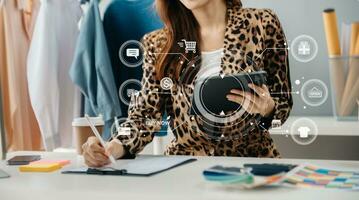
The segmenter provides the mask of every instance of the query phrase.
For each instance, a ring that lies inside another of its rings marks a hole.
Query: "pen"
[[[85,118],[90,126],[90,127],[95,135],[99,140],[102,146],[105,148],[106,145],[104,141],[98,131],[90,120],[88,115],[85,115]],[[116,162],[113,156],[110,153],[109,158],[111,162],[111,163],[116,164]]]

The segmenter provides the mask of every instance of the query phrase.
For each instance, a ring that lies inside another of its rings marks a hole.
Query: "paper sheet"
[[[165,170],[183,163],[189,160],[189,158],[187,157],[175,156],[148,156],[144,157],[139,157],[133,160],[118,160],[115,165],[111,165],[107,166],[101,169],[104,170],[113,170],[111,169],[126,170],[128,174],[151,174]]]

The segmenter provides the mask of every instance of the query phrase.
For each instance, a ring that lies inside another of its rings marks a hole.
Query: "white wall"
[[[299,35],[305,34],[311,36],[317,40],[319,48],[318,56],[312,61],[308,63],[303,63],[297,62],[290,54],[290,66],[292,85],[294,89],[298,89],[294,83],[295,80],[303,77],[307,80],[315,78],[316,79],[321,79],[328,87],[330,92],[329,71],[327,49],[323,24],[322,13],[325,8],[335,8],[338,18],[338,23],[359,21],[359,0],[242,0],[245,7],[270,8],[274,10],[280,19],[289,42]],[[292,115],[319,115],[332,116],[332,102],[330,96],[326,102],[322,106],[316,107],[312,107],[306,110],[303,109],[304,104],[299,95],[293,95],[294,103]]]

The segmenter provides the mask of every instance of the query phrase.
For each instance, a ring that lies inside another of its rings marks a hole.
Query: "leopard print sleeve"
[[[144,52],[144,61],[142,66],[143,70],[143,76],[141,82],[142,88],[139,92],[132,96],[128,111],[128,117],[126,121],[120,125],[122,127],[126,127],[130,128],[130,135],[124,135],[118,134],[117,138],[123,143],[127,154],[135,155],[144,149],[145,146],[152,141],[155,133],[161,129],[161,123],[157,123],[162,120],[162,112],[163,98],[160,91],[160,82],[156,78],[155,64],[156,60],[154,52],[156,48],[153,39],[156,33],[149,33],[143,37],[142,41]]]
[[[266,120],[265,127],[267,129],[269,129],[271,125],[271,120],[276,119],[281,120],[282,124],[286,121],[289,116],[293,104],[291,92],[290,72],[289,71],[288,54],[287,43],[285,35],[280,22],[276,14],[272,10],[266,9],[262,9],[260,15],[262,18],[263,31],[264,37],[264,56],[263,61],[264,65],[264,69],[268,74],[267,81],[267,85],[272,97],[275,102],[275,107],[273,112],[271,116]]]

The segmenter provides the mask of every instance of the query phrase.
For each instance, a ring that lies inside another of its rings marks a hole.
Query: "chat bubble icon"
[[[137,59],[139,55],[139,49],[137,48],[129,48],[127,49],[126,50],[126,56],[129,57],[133,57]]]

